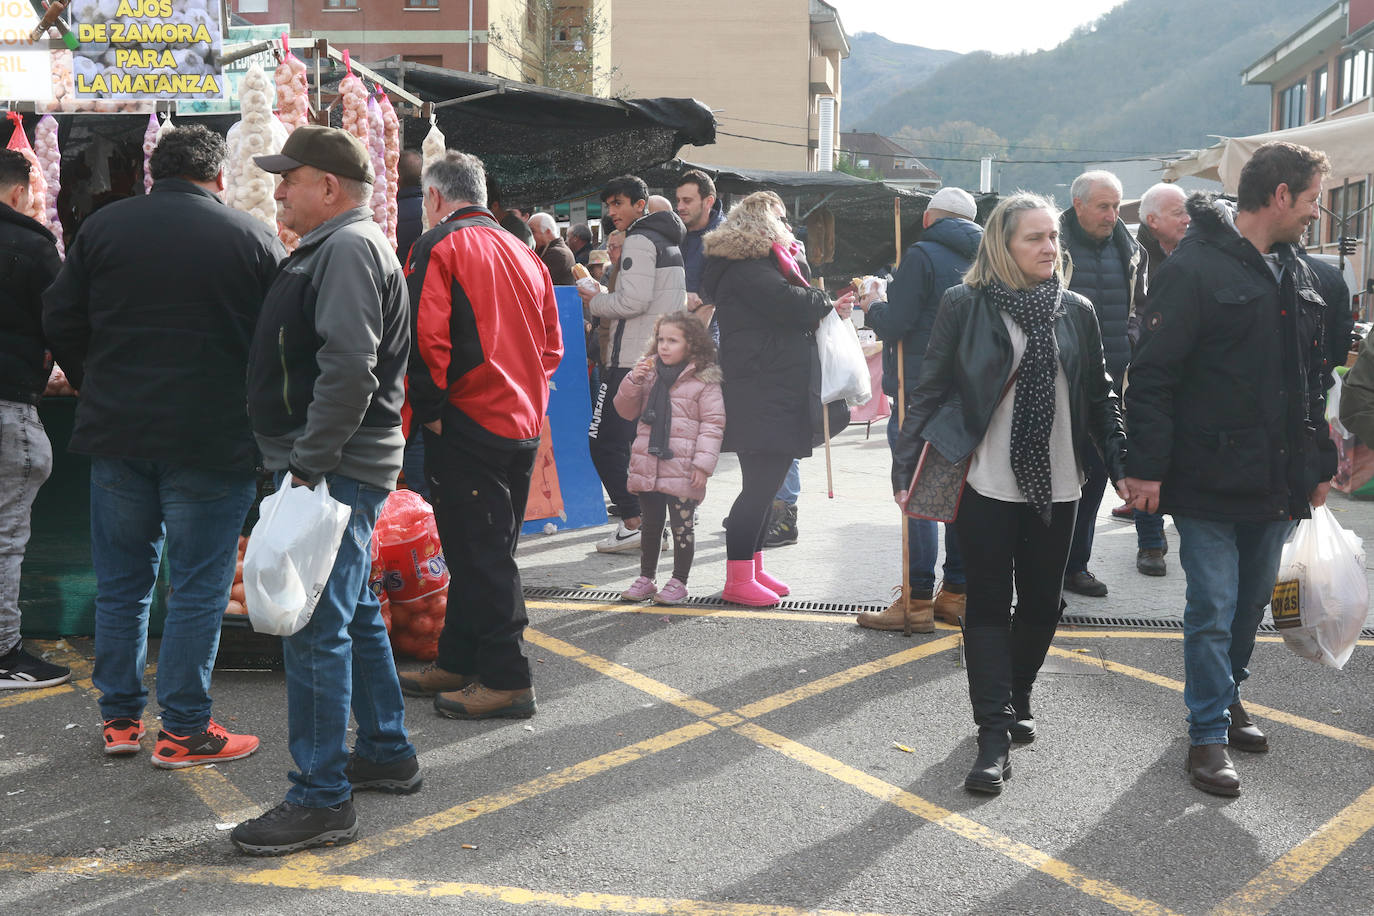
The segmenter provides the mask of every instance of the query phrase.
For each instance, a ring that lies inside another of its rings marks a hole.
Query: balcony
[[[833,95],[837,94],[836,77],[836,69],[828,57],[819,56],[810,58],[810,90],[812,94],[820,94]]]

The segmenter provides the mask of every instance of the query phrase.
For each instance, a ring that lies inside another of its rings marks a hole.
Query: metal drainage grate
[[[1060,621],[1064,625],[1087,627],[1179,631],[1183,629],[1181,619],[1071,614],[1065,614]],[[619,601],[621,592],[610,590],[599,590],[558,587],[527,587],[523,590],[526,598],[594,602]],[[843,614],[854,614],[865,611],[882,610],[887,606],[881,603],[825,602],[782,600],[775,608],[781,610]],[[739,610],[740,606],[724,602],[718,597],[691,597],[681,604],[694,607]],[[1278,634],[1279,630],[1269,623],[1262,623],[1257,631],[1267,634]],[[1361,630],[1361,638],[1374,639],[1374,627],[1367,627]]]

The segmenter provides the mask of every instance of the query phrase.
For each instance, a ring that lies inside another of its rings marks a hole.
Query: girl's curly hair
[[[715,345],[705,325],[693,314],[685,310],[680,310],[662,315],[657,319],[647,351],[645,355],[651,357],[656,356],[658,332],[665,323],[678,327],[682,332],[687,344],[687,361],[694,364],[698,372],[717,363],[717,354]]]

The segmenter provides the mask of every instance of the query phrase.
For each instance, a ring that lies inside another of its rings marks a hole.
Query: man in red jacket
[[[452,151],[426,169],[422,179],[425,212],[431,229],[415,242],[406,266],[413,318],[409,394],[414,420],[426,428],[426,461],[437,523],[453,583],[436,661],[422,671],[401,675],[402,689],[411,696],[434,696],[436,711],[452,718],[530,717],[536,711],[530,669],[519,644],[527,619],[515,553],[549,395],[549,380],[564,352],[550,272],[531,249],[500,227],[488,209],[484,165],[474,156]]]

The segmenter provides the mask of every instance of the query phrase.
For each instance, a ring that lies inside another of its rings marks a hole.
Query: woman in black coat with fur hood
[[[704,237],[706,260],[702,282],[702,299],[715,305],[720,334],[720,361],[727,420],[723,450],[737,452],[744,485],[729,514],[727,538],[727,580],[722,598],[747,606],[769,607],[790,593],[787,585],[764,572],[761,549],[771,503],[793,460],[810,456],[820,414],[818,359],[815,332],[820,320],[834,307],[846,317],[852,306],[852,294],[833,303],[823,290],[812,288],[807,281],[800,246],[785,223],[786,209],[774,192],[756,192],[732,208],[723,225]]]

